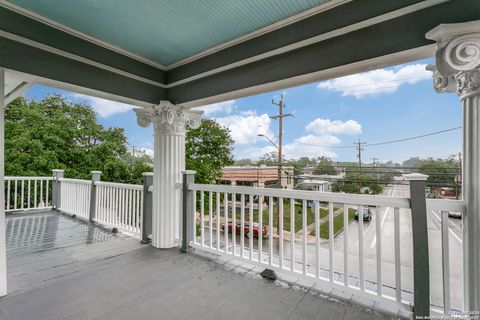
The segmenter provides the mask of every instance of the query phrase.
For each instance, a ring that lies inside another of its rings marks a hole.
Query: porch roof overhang
[[[425,38],[427,32],[440,24],[466,22],[480,19],[480,8],[476,0],[410,0],[382,1],[320,0],[277,2],[267,0],[247,1],[235,6],[236,1],[204,1],[194,6],[185,1],[135,1],[118,4],[111,1],[80,0],[75,2],[75,8],[70,7],[71,3],[48,0],[0,0],[0,67],[7,68],[7,83],[19,92],[29,84],[40,83],[141,106],[157,104],[162,100],[191,107],[335,77],[426,57],[433,55],[435,48],[434,42]]]

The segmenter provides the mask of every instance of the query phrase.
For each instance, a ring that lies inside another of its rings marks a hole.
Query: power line
[[[406,141],[422,138],[447,132],[453,131],[456,130],[463,128],[460,126],[461,127],[456,127],[448,129],[438,131],[426,134],[416,136],[412,137],[394,140],[381,142],[377,143],[370,144],[366,144],[365,147],[375,146],[389,144]]]
[[[382,145],[395,143],[407,141],[422,138],[439,134],[461,129],[463,127],[459,126],[461,127],[456,127],[442,130],[429,133],[406,138],[399,139],[380,142],[377,143],[365,144],[364,147],[368,147]],[[321,148],[358,148],[355,146],[324,146],[313,144],[306,143],[290,138],[292,137],[287,137],[291,140],[294,140],[295,143]]]

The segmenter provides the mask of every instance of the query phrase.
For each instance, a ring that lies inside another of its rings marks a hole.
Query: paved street
[[[429,249],[431,278],[431,288],[432,304],[440,307],[443,306],[442,255],[440,212],[428,212]],[[383,293],[391,296],[395,296],[395,261],[394,238],[394,209],[389,207],[380,209],[382,232],[382,273]],[[449,218],[449,236],[451,284],[451,306],[455,309],[461,309],[462,287],[462,263],[463,259],[461,219]],[[400,242],[402,299],[409,301],[413,300],[413,264],[411,219],[410,210],[400,209]],[[372,220],[364,223],[363,239],[364,247],[364,267],[366,287],[374,290],[377,281],[376,264],[376,245],[377,241],[375,227],[377,216],[376,212],[372,209]],[[355,220],[350,223],[348,230],[349,284],[358,286],[359,268],[359,222]],[[336,280],[343,282],[344,241],[345,230],[337,235],[334,241],[334,270]],[[320,250],[320,262],[322,269],[321,275],[328,278],[329,262],[329,245],[328,240],[322,240]],[[384,195],[390,196],[409,197],[409,187],[406,185],[397,185],[385,188]],[[306,257],[308,265],[315,265],[315,242],[309,242],[306,247]],[[303,262],[303,242],[297,237],[294,248],[294,260],[298,262]],[[284,240],[284,266],[290,267],[290,256],[291,248],[289,240]],[[264,239],[262,243],[263,259],[268,261],[269,239]],[[274,261],[278,261],[279,249],[279,239],[273,239],[273,247]],[[254,258],[258,249],[258,239],[253,239]],[[294,265],[298,272],[302,270],[302,265],[299,263]],[[215,247],[216,230],[213,230],[213,243]],[[249,239],[245,237],[245,247],[249,248]],[[209,234],[207,227],[205,238],[208,244]],[[236,237],[236,244],[240,245],[240,236]],[[225,243],[222,231],[221,236],[221,244]],[[228,241],[231,247],[232,240],[230,233]],[[314,272],[312,267],[309,272]],[[239,247],[236,251],[239,255]]]

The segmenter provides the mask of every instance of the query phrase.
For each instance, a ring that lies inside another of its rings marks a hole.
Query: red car
[[[253,224],[253,236],[257,238],[259,237],[259,231],[260,233],[259,224],[255,222]],[[249,228],[250,226],[248,221],[245,221],[244,226],[244,233],[247,238],[251,237],[250,236]],[[241,234],[241,223],[242,222],[236,221],[235,226],[235,233],[237,234]],[[262,235],[265,239],[268,235],[267,229],[266,225],[262,225]],[[231,232],[233,231],[233,225],[232,221],[228,221],[228,231]],[[223,232],[225,229],[225,224],[224,225],[223,223],[221,228]]]

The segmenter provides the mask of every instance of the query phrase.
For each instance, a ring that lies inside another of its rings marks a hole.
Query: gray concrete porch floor
[[[333,300],[314,292],[261,279],[257,274],[250,272],[233,272],[212,260],[193,254],[183,254],[177,249],[159,250],[122,235],[114,235],[100,228],[69,217],[49,212],[7,216],[8,296],[0,298],[0,320],[55,319],[261,319],[387,319],[387,317],[350,303]]]

